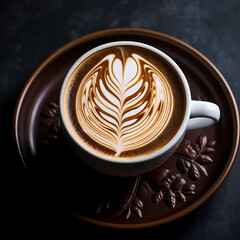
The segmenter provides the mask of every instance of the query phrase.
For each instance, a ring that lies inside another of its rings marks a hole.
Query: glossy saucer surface
[[[230,170],[235,159],[239,141],[239,116],[234,97],[225,80],[213,64],[197,51],[186,44],[169,36],[155,32],[138,29],[117,29],[94,33],[80,38],[60,48],[42,63],[30,77],[21,94],[17,105],[14,120],[14,131],[16,143],[24,164],[29,170],[34,172],[36,176],[45,188],[53,208],[59,208],[60,212],[70,213],[82,220],[104,226],[123,228],[135,228],[153,226],[169,222],[185,215],[197,208],[211,196],[220,187]],[[214,102],[220,107],[221,113],[220,122],[214,126],[199,130],[188,131],[181,145],[173,156],[165,163],[154,171],[137,177],[125,178],[110,177],[99,173],[84,165],[74,154],[68,146],[62,134],[58,108],[59,94],[62,82],[70,66],[84,53],[95,46],[112,41],[120,41],[122,40],[132,40],[146,43],[160,49],[174,59],[186,76],[191,89],[192,99],[203,100]]]

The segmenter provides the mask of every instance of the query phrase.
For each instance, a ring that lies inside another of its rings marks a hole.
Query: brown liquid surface
[[[75,70],[72,74],[66,86],[64,97],[64,104],[65,113],[69,126],[79,141],[92,150],[102,155],[121,158],[128,158],[145,156],[158,150],[168,143],[177,132],[182,122],[185,112],[186,99],[184,89],[177,73],[165,60],[155,53],[139,47],[125,46],[118,46],[105,49],[93,54],[83,61]]]

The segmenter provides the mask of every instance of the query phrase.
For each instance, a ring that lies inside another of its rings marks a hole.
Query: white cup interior
[[[94,48],[82,55],[72,66],[68,72],[64,80],[61,88],[60,97],[60,113],[62,122],[67,133],[76,144],[90,154],[96,157],[105,161],[124,163],[124,164],[145,161],[154,158],[161,155],[169,149],[171,148],[179,142],[179,140],[185,132],[186,130],[190,115],[190,104],[191,98],[190,89],[187,81],[185,76],[179,66],[175,63],[176,62],[159,49],[143,43],[130,41],[118,41],[104,44]],[[179,128],[175,135],[168,143],[158,150],[148,155],[132,158],[120,158],[105,156],[98,154],[78,141],[74,134],[73,134],[69,128],[64,114],[63,103],[65,89],[68,81],[71,75],[81,62],[91,55],[96,52],[107,48],[117,46],[121,46],[126,45],[141,47],[147,49],[158,54],[160,57],[165,59],[175,70],[179,76],[179,79],[184,87],[186,100],[185,113],[182,123]]]

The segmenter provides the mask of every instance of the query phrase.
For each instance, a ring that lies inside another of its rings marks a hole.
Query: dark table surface
[[[1,161],[3,165],[1,171],[4,178],[1,185],[1,198],[5,199],[1,212],[7,213],[4,217],[4,229],[7,229],[8,236],[17,234],[23,236],[28,235],[35,239],[35,235],[43,234],[43,236],[65,234],[87,234],[82,238],[94,236],[125,237],[139,237],[145,234],[151,234],[148,238],[169,239],[240,239],[240,158],[239,153],[231,172],[222,186],[212,197],[199,208],[190,214],[172,223],[148,229],[129,231],[122,231],[91,226],[68,219],[62,219],[59,215],[45,213],[41,204],[32,193],[33,187],[29,182],[28,174],[24,168],[13,143],[12,134],[12,122],[14,110],[19,93],[30,75],[39,64],[54,51],[70,41],[89,33],[105,29],[127,27],[148,29],[168,34],[189,44],[206,56],[220,71],[226,79],[235,96],[238,106],[240,106],[240,82],[239,78],[240,50],[240,2],[236,0],[158,0],[141,0],[137,1],[123,0],[116,1],[106,0],[43,0],[39,1],[23,0],[0,0],[0,29],[1,33],[0,42],[0,97],[1,119]]]

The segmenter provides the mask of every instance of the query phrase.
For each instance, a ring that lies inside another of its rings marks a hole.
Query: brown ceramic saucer
[[[227,176],[235,159],[239,143],[239,114],[234,97],[226,81],[213,64],[200,53],[188,45],[174,38],[160,33],[138,29],[115,29],[95,33],[82,37],[62,47],[45,60],[30,77],[21,94],[16,108],[14,120],[14,134],[18,150],[25,166],[33,172],[34,178],[41,186],[49,200],[49,206],[63,212],[70,213],[82,220],[102,226],[122,228],[140,228],[163,224],[179,218],[189,213],[198,207],[217,191]],[[77,58],[90,49],[100,44],[118,40],[134,40],[150,44],[162,50],[172,57],[182,69],[189,82],[193,99],[208,100],[216,103],[221,109],[221,120],[217,125],[200,130],[191,131],[187,132],[184,141],[174,155],[164,164],[152,172],[137,177],[125,178],[110,177],[96,172],[83,164],[72,152],[65,141],[61,131],[61,124],[58,111],[58,101],[61,84],[67,71]]]

